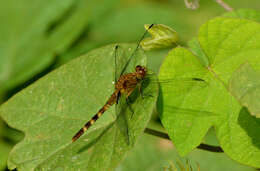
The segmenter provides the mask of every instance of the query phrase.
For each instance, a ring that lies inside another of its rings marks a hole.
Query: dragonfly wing
[[[145,54],[144,54],[143,50],[140,49],[140,42],[143,38],[145,36],[143,36],[138,43],[136,47],[137,48],[131,48],[127,47],[127,49],[124,45],[116,46],[115,47],[115,54],[114,52],[115,58],[115,84],[122,74],[130,73],[134,72],[136,66],[138,65],[145,66],[146,64],[146,58],[144,58]],[[129,126],[127,117],[127,113],[132,113],[131,111],[129,112],[130,108],[126,102],[126,96],[121,94],[121,97],[119,97],[118,104],[116,104],[115,110],[117,118],[117,119],[116,123],[120,132],[120,133],[124,138],[128,145],[132,144],[131,143],[129,139]]]
[[[114,58],[115,62],[114,61],[115,65],[114,67],[115,73],[114,71],[115,75],[115,80],[114,78],[115,84],[121,75],[121,73],[125,65],[126,65],[127,59],[125,52],[125,50],[122,46],[118,45],[115,46]]]
[[[193,78],[189,77],[181,78],[162,78],[162,76],[159,80],[151,79],[148,76],[147,80],[148,79],[150,83],[158,83],[165,88],[166,88],[170,91],[169,92],[177,94],[181,94],[185,93],[189,91],[193,91],[200,90],[204,88],[209,86],[208,82],[205,80],[201,78]]]
[[[146,30],[142,36],[139,40],[136,47],[132,52],[127,61],[125,64],[125,65],[122,70],[120,74],[121,75],[125,73],[126,73],[126,71],[128,67],[130,64],[131,63],[133,63],[132,60],[133,62],[136,57],[138,58],[137,52],[138,53],[140,48],[142,47],[140,46],[142,41],[145,37],[148,32],[154,25],[155,24],[151,24]],[[134,67],[137,65],[136,63]]]

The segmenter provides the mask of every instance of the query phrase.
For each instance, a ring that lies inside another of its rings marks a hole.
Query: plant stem
[[[218,146],[214,146],[201,143],[197,148],[200,149],[212,152],[222,152],[220,153],[224,152],[222,148]],[[170,139],[168,135],[168,134],[151,129],[147,128],[146,128],[144,132],[148,134],[163,138],[169,140],[170,140]]]
[[[234,9],[227,4],[228,3],[223,2],[223,0],[216,0],[216,2],[226,10],[228,11],[232,11]]]

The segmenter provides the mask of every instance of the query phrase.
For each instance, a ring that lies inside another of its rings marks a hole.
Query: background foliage
[[[165,24],[175,29],[179,35],[181,45],[187,45],[190,40],[198,34],[198,28],[209,19],[222,15],[227,12],[214,1],[200,0],[200,8],[196,10],[191,10],[186,8],[183,1],[171,0],[155,0],[151,1],[145,0],[140,1],[126,0],[99,0],[95,1],[81,0],[48,0],[44,1],[38,0],[8,1],[0,0],[0,19],[1,23],[0,32],[0,100],[2,104],[9,98],[41,77],[65,63],[97,47],[111,43],[130,42],[136,42],[144,32],[143,25],[148,23],[160,23]],[[139,140],[137,146],[129,154],[122,164],[116,169],[120,170],[157,170],[168,166],[179,158],[175,149],[168,141],[163,140],[146,135]],[[241,165],[231,160],[224,154],[215,154],[198,150],[194,150],[186,157],[194,163],[198,162],[202,170],[255,170],[255,169]],[[6,163],[8,155],[11,149],[17,142],[23,138],[23,134],[8,127],[4,121],[0,120],[0,170],[6,169]],[[150,69],[157,72],[163,59],[169,51],[165,49],[146,53],[148,57],[147,62]],[[235,9],[242,8],[260,9],[259,0],[253,0],[247,1],[241,0],[226,0]],[[213,131],[209,131],[203,141],[216,145],[218,144]],[[156,125],[156,115],[151,122],[151,126]],[[252,16],[254,19],[259,17]],[[161,129],[159,125],[157,129]]]

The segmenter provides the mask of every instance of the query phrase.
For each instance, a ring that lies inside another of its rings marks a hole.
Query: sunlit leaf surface
[[[257,117],[258,119],[260,116],[260,100],[256,100],[260,98],[260,82],[259,77],[260,79],[260,73],[259,71],[255,71],[248,63],[245,63],[233,74],[231,80],[230,78],[229,87],[230,91],[235,98],[244,106],[248,108],[248,109],[252,115]]]
[[[161,68],[159,79],[165,77],[179,79],[193,79],[195,82],[183,91],[172,91],[182,86],[181,84],[172,86],[173,87],[161,85],[162,96],[160,97],[159,110],[160,108],[162,122],[178,150],[181,155],[185,155],[200,144],[209,128],[214,126],[219,143],[226,154],[234,160],[244,164],[256,167],[260,167],[260,139],[259,135],[260,127],[260,120],[250,115],[249,111],[234,97],[228,88],[229,82],[233,75],[241,65],[247,62],[256,70],[260,70],[260,24],[249,20],[230,18],[216,18],[208,22],[201,27],[199,32],[198,39],[199,46],[193,46],[193,53],[186,49],[180,47],[171,51],[166,58]],[[207,86],[200,86],[204,82]],[[253,98],[250,100],[260,101]],[[254,77],[252,81],[257,79]]]

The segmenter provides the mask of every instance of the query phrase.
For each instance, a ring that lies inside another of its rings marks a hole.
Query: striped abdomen
[[[100,118],[105,111],[112,105],[116,102],[119,91],[117,89],[111,96],[107,102],[98,112],[98,113],[93,116],[84,126],[85,127],[83,127],[76,133],[72,139],[72,142],[76,141],[82,134],[88,130],[91,126],[92,125],[96,122],[96,120]]]

